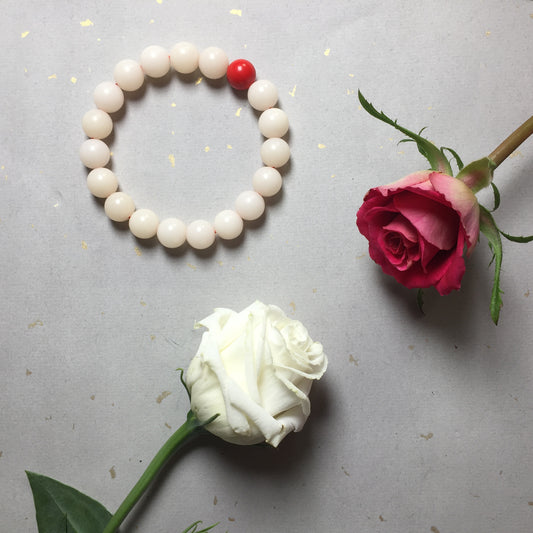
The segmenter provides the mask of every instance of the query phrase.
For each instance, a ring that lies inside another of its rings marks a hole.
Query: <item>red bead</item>
[[[244,59],[238,59],[229,64],[227,71],[227,78],[229,83],[234,89],[241,90],[247,90],[256,78],[256,72],[252,63]]]

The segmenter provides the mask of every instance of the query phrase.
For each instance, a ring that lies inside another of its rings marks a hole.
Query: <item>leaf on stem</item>
[[[494,211],[499,208],[500,203],[500,199],[501,199],[500,195],[499,190],[494,183],[491,183],[492,191],[493,189],[494,199],[494,206],[492,210],[490,211]]]
[[[490,311],[493,322],[497,325],[501,308],[503,304],[501,297],[502,292],[500,288],[500,276],[503,254],[500,233],[490,212],[484,207],[480,205],[480,231],[487,237],[489,246],[494,255],[493,256],[495,271],[490,306]]]
[[[71,487],[63,484],[51,478],[35,473],[27,471],[26,473],[32,490],[35,505],[38,528],[39,533],[56,533],[60,532],[73,533],[101,533],[112,516],[99,502]]]
[[[452,149],[447,147],[441,147],[440,149],[443,154],[445,150],[446,151],[449,151],[453,158],[454,158],[457,165],[459,171],[463,170],[464,165],[461,159],[455,150]]]
[[[390,125],[406,135],[416,143],[419,151],[428,161],[432,170],[444,173],[448,175],[452,175],[451,167],[448,160],[442,151],[429,141],[421,136],[399,125],[396,120],[392,120],[381,111],[377,111],[371,103],[366,100],[359,90],[358,95],[361,105],[369,114],[385,123]]]

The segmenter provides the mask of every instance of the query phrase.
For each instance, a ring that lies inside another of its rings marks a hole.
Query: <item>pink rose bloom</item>
[[[479,233],[479,205],[474,194],[463,182],[451,176],[434,171],[421,171],[409,175],[391,184],[371,189],[366,195],[363,204],[357,214],[357,225],[359,230],[369,241],[369,253],[371,258],[382,267],[383,271],[408,288],[423,288],[435,286],[441,296],[459,288],[465,269],[464,254],[469,255],[477,242]]]

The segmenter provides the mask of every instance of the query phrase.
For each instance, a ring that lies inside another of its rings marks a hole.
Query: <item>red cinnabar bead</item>
[[[247,90],[256,78],[256,72],[252,63],[244,59],[238,59],[229,64],[227,71],[227,78],[229,83],[234,89],[241,90]]]

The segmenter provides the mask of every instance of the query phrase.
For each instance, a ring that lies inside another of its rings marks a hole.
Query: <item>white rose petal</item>
[[[186,383],[191,395],[191,409],[199,420],[206,420],[218,413],[218,417],[206,427],[209,431],[227,441],[239,444],[253,444],[265,441],[276,447],[289,432],[301,430],[311,410],[308,396],[313,380],[321,378],[327,368],[327,358],[320,343],[312,341],[306,329],[300,322],[290,319],[277,307],[257,301],[240,313],[221,308],[195,325],[209,329],[203,335],[199,348],[187,371]]]

